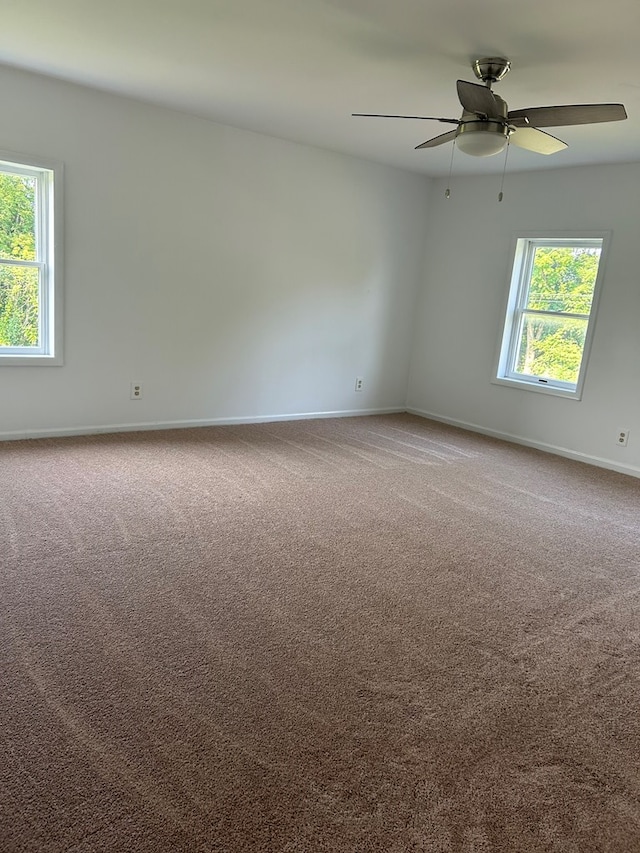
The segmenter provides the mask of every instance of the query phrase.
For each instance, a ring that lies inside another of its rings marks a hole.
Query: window
[[[62,335],[61,237],[61,166],[36,162],[24,163],[10,155],[0,152],[0,365],[41,364],[60,364]]]
[[[521,237],[517,239],[503,335],[498,364],[497,381],[554,394],[580,398],[595,317],[607,234],[545,237],[541,236]]]

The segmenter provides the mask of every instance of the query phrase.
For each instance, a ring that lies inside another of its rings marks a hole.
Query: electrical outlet
[[[137,382],[132,382],[130,385],[130,400],[137,400],[141,399],[143,395],[143,391],[142,384]]]
[[[628,443],[629,433],[629,429],[619,429],[617,436],[617,445],[626,447]]]
[[[362,377],[356,377],[355,382],[355,391],[360,393],[363,389],[364,383],[364,378]]]

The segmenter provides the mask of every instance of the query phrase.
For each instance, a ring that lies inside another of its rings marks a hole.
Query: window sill
[[[36,355],[32,356],[20,355],[0,355],[0,368],[5,367],[18,367],[22,366],[43,367],[63,366],[63,358],[60,356],[54,356]]]
[[[521,380],[503,377],[495,377],[491,383],[517,389],[575,400],[580,400],[582,395],[580,386],[574,390],[564,389],[527,380]]]

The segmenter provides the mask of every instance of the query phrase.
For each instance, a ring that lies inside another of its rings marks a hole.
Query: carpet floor
[[[0,850],[4,853],[296,853],[637,853],[640,849],[640,481],[406,415],[370,417],[11,442],[0,444]]]

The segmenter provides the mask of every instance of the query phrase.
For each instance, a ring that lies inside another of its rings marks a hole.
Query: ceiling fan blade
[[[436,147],[451,141],[454,141],[459,131],[454,130],[430,139],[420,145],[416,146],[416,150],[427,148]]]
[[[419,116],[394,115],[380,114],[367,114],[353,113],[352,116],[357,117],[372,117],[393,118],[408,119],[429,120],[441,122],[445,123],[460,124],[460,120],[456,119],[443,118],[439,117]]]
[[[539,107],[510,111],[508,115],[508,121],[518,127],[530,125],[537,127],[547,127],[576,125],[623,120],[627,118],[626,110],[622,104],[588,104],[586,105],[572,105]]]
[[[532,127],[517,128],[509,135],[509,144],[537,153],[547,155],[558,152],[568,147],[566,143],[547,133]]]
[[[459,100],[465,111],[490,118],[502,118],[502,113],[494,96],[490,89],[482,85],[470,83],[462,80],[457,80],[457,89]]]

